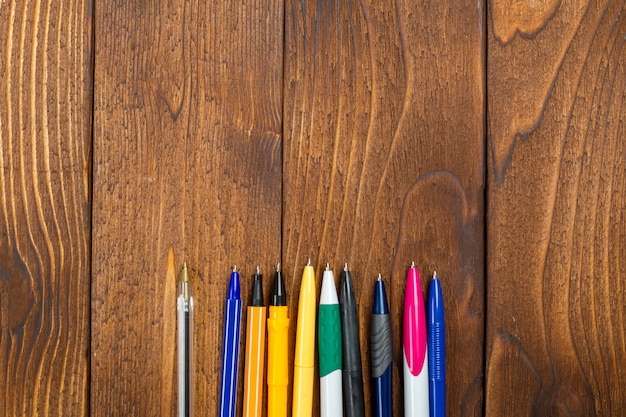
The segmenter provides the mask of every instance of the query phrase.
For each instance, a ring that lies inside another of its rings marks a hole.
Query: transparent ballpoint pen
[[[185,262],[180,273],[177,303],[177,338],[178,360],[178,417],[193,417],[194,406],[193,403],[193,393],[194,389],[193,382],[193,312],[194,308],[192,290],[190,284],[190,276]]]

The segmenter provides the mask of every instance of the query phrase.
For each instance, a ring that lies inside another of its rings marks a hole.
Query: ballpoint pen
[[[413,261],[407,273],[407,282],[404,302],[403,333],[403,362],[404,384],[404,403],[405,417],[429,417],[428,370],[428,357],[426,345],[426,323],[424,303],[419,273]]]
[[[428,342],[429,376],[430,414],[431,417],[445,417],[446,413],[446,358],[445,335],[444,309],[443,296],[440,282],[435,271],[432,280],[430,284],[428,298]]]
[[[177,338],[178,360],[178,417],[193,417],[194,408],[193,395],[194,388],[193,381],[193,315],[194,307],[192,290],[190,286],[190,276],[185,262],[180,273],[178,294],[177,301]]]
[[[262,417],[263,389],[264,382],[263,377],[264,368],[265,348],[266,308],[264,304],[262,286],[262,276],[258,265],[257,270],[253,277],[253,284],[251,301],[247,309],[246,341],[245,356],[244,390],[243,413],[243,417]]]
[[[318,333],[320,388],[320,411],[321,417],[341,417],[343,413],[342,392],[342,349],[341,324],[338,298],[334,280],[333,272],[327,264],[322,283],[319,308]]]
[[[292,417],[311,417],[312,411],[314,376],[314,367],[316,304],[316,292],[314,270],[309,261],[304,269],[301,284],[297,316],[296,345],[294,361],[294,380]]]
[[[234,417],[236,412],[236,402],[240,332],[242,305],[242,301],[240,297],[240,278],[235,265],[230,276],[227,298],[225,302],[222,353],[222,367],[221,390],[219,410],[219,417]]]
[[[359,332],[359,326],[356,301],[352,279],[346,263],[341,277],[340,292],[340,312],[342,328],[343,378],[345,417],[361,417],[365,415],[364,397],[362,371]]]
[[[393,353],[392,342],[392,334],[391,323],[387,299],[384,283],[380,274],[375,284],[373,308],[373,312],[371,320],[371,350],[374,405],[374,417],[392,417],[392,357]]]
[[[268,398],[268,417],[287,417],[287,402],[288,398],[287,394],[288,380],[288,336],[289,324],[287,300],[282,274],[280,270],[280,264],[278,264],[276,271],[269,310],[269,317],[267,321],[268,337],[268,364],[267,368]]]

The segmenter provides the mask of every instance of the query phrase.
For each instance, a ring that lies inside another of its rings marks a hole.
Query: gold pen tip
[[[180,273],[180,281],[183,282],[189,282],[190,280],[189,274],[186,262],[184,262],[183,266]]]

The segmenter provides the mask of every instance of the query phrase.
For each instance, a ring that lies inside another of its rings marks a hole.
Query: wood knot
[[[34,304],[35,300],[34,292],[31,287],[31,281],[25,264],[17,251],[13,248],[12,252],[5,252],[6,248],[1,248],[0,254],[0,328],[4,329],[15,330],[23,327]]]

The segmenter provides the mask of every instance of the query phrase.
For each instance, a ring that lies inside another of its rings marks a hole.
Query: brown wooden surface
[[[196,297],[196,416],[216,415],[218,405],[223,306],[229,271],[236,262],[243,273],[243,296],[247,303],[252,270],[260,262],[268,296],[275,262],[284,263],[291,317],[295,319],[302,268],[310,256],[316,269],[319,288],[322,269],[328,261],[338,275],[345,261],[354,275],[359,307],[366,397],[370,402],[369,321],[374,277],[380,271],[388,286],[396,336],[394,371],[395,413],[401,416],[401,315],[406,268],[412,259],[420,266],[424,291],[435,269],[442,279],[446,301],[448,340],[448,415],[622,415],[626,409],[625,224],[624,36],[626,25],[623,2],[417,2],[218,2],[101,0],[96,2],[0,0],[0,415],[170,416],[175,414],[175,281],[184,259],[191,269]]]
[[[442,278],[448,316],[449,346],[449,416],[482,414],[483,334],[483,227],[484,117],[482,7],[480,2],[339,2],[289,1],[285,7],[285,75],[283,257],[286,266],[292,318],[297,310],[299,285],[303,267],[310,256],[320,287],[322,270],[328,261],[335,271],[337,283],[343,263],[347,261],[354,276],[359,308],[367,413],[371,415],[371,386],[369,376],[369,325],[375,276],[381,271],[390,294],[396,342],[394,364],[395,414],[402,415],[402,386],[401,313],[407,267],[413,259],[421,269],[424,291],[435,269]]]
[[[625,86],[624,35],[626,24],[623,2],[519,2],[513,7],[507,2],[491,1],[488,41],[489,140],[488,283],[486,414],[490,416],[516,415],[521,416],[622,416],[626,409],[626,350],[624,316],[626,276],[624,268],[625,229],[624,90]]]
[[[223,307],[229,272],[235,263],[242,272],[243,298],[248,301],[251,273],[258,262],[267,275],[280,258],[282,79],[282,4],[270,1],[238,3],[222,2],[135,2],[103,0],[97,6],[94,145],[93,285],[91,414],[95,416],[143,416],[174,415],[176,384],[173,380],[175,333],[175,277],[185,259],[190,269],[195,293],[195,380],[196,416],[216,416],[219,391]],[[267,294],[271,279],[265,280]]]
[[[90,2],[67,1],[51,3],[30,0],[0,2],[0,416],[84,415],[88,412],[90,303],[89,295],[91,228],[90,180],[92,91],[92,19]]]

